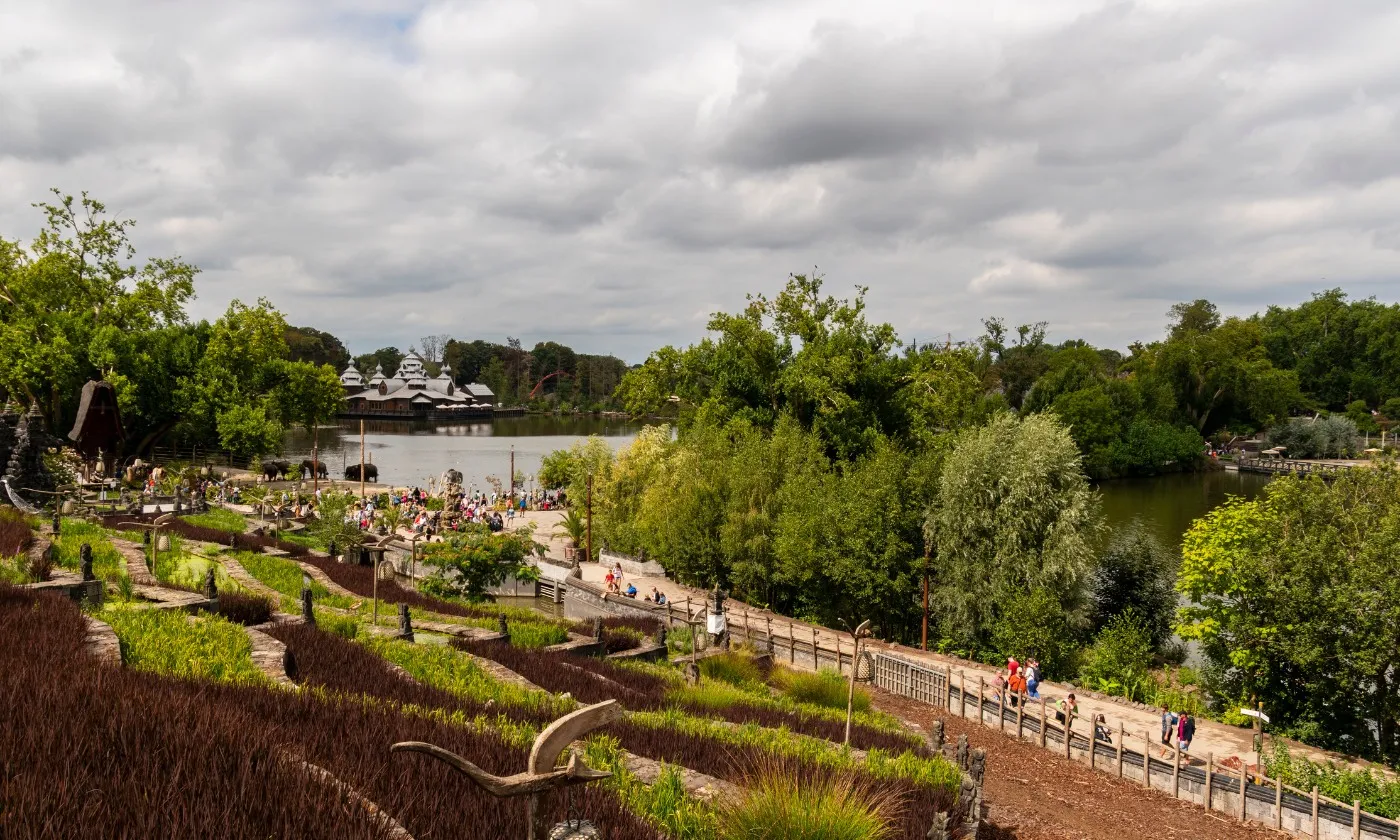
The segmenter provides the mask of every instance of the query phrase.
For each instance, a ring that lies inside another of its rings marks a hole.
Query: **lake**
[[[488,475],[507,483],[513,448],[516,472],[527,475],[525,486],[528,490],[544,455],[595,434],[601,436],[615,449],[629,444],[643,424],[608,418],[528,415],[499,417],[476,423],[448,424],[369,420],[364,421],[366,460],[379,468],[379,482],[396,486],[425,486],[449,467],[462,472],[464,487],[490,491]],[[360,421],[349,420],[319,429],[319,451],[333,478],[342,478],[344,465],[360,462]],[[311,457],[312,437],[300,428],[287,433],[282,459],[295,461]]]
[[[596,434],[604,438],[615,450],[632,442],[643,424],[612,418],[529,415],[502,417],[471,424],[444,424],[365,420],[367,459],[379,467],[381,482],[397,486],[424,486],[448,467],[462,471],[466,487],[489,490],[488,476],[507,479],[512,447],[517,471],[533,479],[545,454]],[[1193,520],[1222,503],[1231,494],[1253,499],[1269,480],[1267,475],[1222,471],[1101,482],[1099,486],[1109,536],[1137,518],[1171,549],[1178,550],[1182,536]],[[344,421],[319,429],[321,454],[335,478],[343,475],[343,464],[359,462],[359,421]],[[288,433],[283,457],[296,461],[311,456],[311,436],[299,429]]]

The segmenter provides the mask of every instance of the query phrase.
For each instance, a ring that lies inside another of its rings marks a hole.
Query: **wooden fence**
[[[898,654],[898,648],[882,643],[870,647],[874,684],[893,694],[914,699],[1054,752],[1067,759],[1087,763],[1092,769],[1132,781],[1237,819],[1256,822],[1291,834],[1323,840],[1400,840],[1400,822],[1363,811],[1359,801],[1347,803],[1322,796],[1315,787],[1308,792],[1262,775],[1252,775],[1238,758],[1226,766],[1210,755],[1189,758],[1172,747],[1163,746],[1151,732],[1131,733],[1120,722],[1102,738],[1090,718],[1073,716],[1065,723],[1045,701],[998,695],[979,674],[974,684],[965,671]],[[847,674],[853,663],[854,643],[844,644],[840,634],[764,614],[754,615],[742,608],[725,610],[731,638],[772,654],[775,660],[802,669],[835,668]],[[685,600],[678,604],[648,605],[643,609],[673,625],[704,626],[696,617],[705,611],[706,602]]]
[[[1242,456],[1236,463],[1241,471],[1279,474],[1320,475],[1325,478],[1334,478],[1351,467],[1345,465],[1255,456]]]

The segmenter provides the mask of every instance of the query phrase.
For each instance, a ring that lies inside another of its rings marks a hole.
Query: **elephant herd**
[[[325,463],[304,458],[298,465],[288,461],[273,460],[262,462],[262,471],[265,478],[270,481],[285,477],[289,479],[312,475],[313,471],[319,478],[329,478],[329,471]]]

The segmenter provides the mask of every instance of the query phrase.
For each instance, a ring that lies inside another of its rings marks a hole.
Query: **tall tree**
[[[1394,658],[1400,643],[1400,471],[1385,465],[1372,469],[1349,470],[1330,483],[1318,478],[1275,478],[1253,502],[1234,498],[1196,522],[1184,537],[1179,590],[1191,603],[1181,611],[1178,629],[1183,638],[1198,640],[1208,663],[1206,685],[1223,706],[1259,699],[1280,731],[1326,747],[1392,762],[1400,761],[1400,678]]]
[[[1019,593],[1045,590],[1058,604],[1062,613],[1079,618],[1083,615],[1085,586],[1094,564],[1094,539],[1100,526],[1099,500],[1082,471],[1079,452],[1065,428],[1050,415],[1038,414],[1020,418],[1003,413],[986,426],[961,432],[943,467],[937,502],[928,512],[925,532],[938,549],[935,564],[938,598],[948,635],[976,648],[988,645],[1010,599]]]

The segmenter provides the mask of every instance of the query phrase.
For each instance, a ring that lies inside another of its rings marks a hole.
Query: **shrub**
[[[1400,781],[1388,778],[1378,773],[1329,764],[1322,764],[1291,755],[1286,743],[1275,740],[1273,754],[1263,756],[1268,775],[1292,786],[1306,790],[1316,785],[1322,794],[1344,802],[1361,801],[1364,810],[1392,819],[1400,817]]]
[[[1150,689],[1149,669],[1151,665],[1152,635],[1134,609],[1130,609],[1109,620],[1100,632],[1088,653],[1080,678],[1086,686],[1101,692],[1124,697],[1136,701],[1144,701]]]
[[[1178,561],[1140,521],[1134,521],[1113,537],[1102,553],[1091,583],[1091,623],[1095,630],[1101,630],[1113,617],[1130,609],[1134,609],[1149,633],[1153,650],[1161,648],[1170,636],[1176,605],[1175,581]]]
[[[846,710],[849,688],[848,679],[835,670],[825,669],[815,673],[801,672],[778,668],[774,673],[774,681],[784,694],[795,701],[822,707],[842,710]],[[857,687],[853,700],[853,707],[856,711],[865,712],[872,708],[869,693]]]
[[[25,516],[19,511],[12,507],[5,506],[0,508],[0,557],[9,557],[21,554],[27,550],[33,539],[34,532]]]
[[[227,590],[219,593],[218,604],[218,614],[231,622],[245,626],[261,625],[271,620],[274,605],[264,596]]]
[[[699,668],[704,677],[738,685],[763,682],[764,676],[756,661],[751,657],[732,651],[699,660]]]
[[[815,778],[801,773],[802,768],[792,762],[767,759],[751,770],[744,780],[744,794],[736,800],[722,803],[719,824],[724,836],[749,840],[880,840],[891,835],[893,817],[903,806],[898,790],[869,783],[850,773],[824,774]]]
[[[1036,589],[1028,592],[1019,592],[1008,600],[993,630],[993,641],[1002,657],[1014,656],[1023,661],[1028,657],[1035,657],[1041,662],[1044,679],[1056,679],[1073,673],[1078,647],[1072,628],[1060,603],[1052,593],[1044,589]]]

